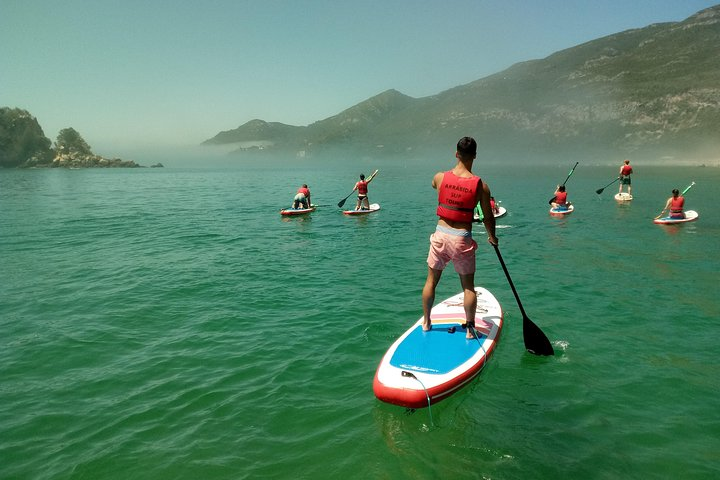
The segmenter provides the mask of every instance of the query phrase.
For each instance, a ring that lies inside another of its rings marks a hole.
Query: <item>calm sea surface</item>
[[[100,170],[0,170],[0,479],[202,479],[289,478],[400,479],[717,478],[720,474],[720,301],[719,297],[720,245],[720,168],[635,166],[633,203],[619,206],[613,199],[617,183],[598,195],[594,192],[614,179],[619,166],[579,166],[566,185],[577,210],[565,220],[549,217],[547,201],[574,163],[532,167],[475,164],[509,214],[499,221],[500,248],[529,317],[548,335],[557,352],[553,358],[536,357],[523,350],[521,316],[500,266],[480,227],[477,283],[492,291],[505,309],[505,331],[491,363],[471,385],[434,407],[413,412],[377,401],[371,392],[374,370],[391,342],[421,315],[420,291],[426,274],[427,239],[434,227],[436,195],[429,184],[433,173],[453,166],[452,156],[434,161],[345,159],[325,164],[303,160],[224,168]],[[343,217],[335,204],[351,191],[358,174],[375,168],[381,171],[370,187],[370,201],[381,203],[382,211],[362,218]],[[686,208],[699,211],[699,221],[671,228],[652,224],[673,188],[682,189],[694,180],[697,184],[687,194]],[[289,205],[299,184],[308,182],[319,210],[303,218],[281,218],[277,210]],[[438,301],[459,292],[459,281],[451,268],[440,283]]]

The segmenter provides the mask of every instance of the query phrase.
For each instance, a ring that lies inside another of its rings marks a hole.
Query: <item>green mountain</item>
[[[543,59],[519,63],[501,72],[429,97],[414,99],[394,90],[386,91],[338,114],[305,127],[297,127],[254,120],[234,130],[220,133],[205,144],[222,144],[263,141],[263,149],[310,153],[338,147],[397,153],[425,149],[446,149],[464,135],[473,135],[486,152],[511,155],[530,152],[539,156],[566,153],[668,156],[717,151],[720,143],[720,9],[720,5],[699,12],[681,22],[656,24],[611,35],[555,53]]]

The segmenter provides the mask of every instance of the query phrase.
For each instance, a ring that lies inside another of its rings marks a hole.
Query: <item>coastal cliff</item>
[[[17,108],[1,107],[0,112],[0,168],[136,168],[141,166],[133,161],[114,158],[106,158],[92,152],[91,148],[78,132],[71,128],[64,129],[60,132],[54,145],[45,135],[36,118],[27,111]]]

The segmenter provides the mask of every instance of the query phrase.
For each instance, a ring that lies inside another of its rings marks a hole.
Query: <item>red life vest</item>
[[[684,201],[684,197],[680,196],[679,196],[672,199],[670,205],[670,212],[673,213],[682,213],[683,211]]]
[[[459,177],[450,171],[445,172],[439,189],[438,200],[437,215],[444,219],[462,222],[472,222],[473,218],[473,210],[476,204],[477,192],[481,182],[480,177],[474,176],[467,178]]]
[[[306,197],[310,196],[310,192],[308,188],[302,187],[298,190],[297,194],[298,193],[302,193]]]
[[[622,175],[626,176],[631,174],[632,172],[633,171],[631,166],[629,165],[624,165],[621,170],[621,175]]]
[[[559,205],[565,205],[567,201],[567,192],[557,192],[555,196],[555,202]]]
[[[364,181],[358,181],[357,184],[358,194],[361,195],[367,195],[368,191],[367,184],[368,186],[368,182]]]

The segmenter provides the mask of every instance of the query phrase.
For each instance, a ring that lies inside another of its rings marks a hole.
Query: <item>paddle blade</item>
[[[605,187],[598,189],[596,191],[597,194],[600,194],[604,191]]]
[[[347,199],[348,198],[345,198],[343,199],[337,204],[338,208],[342,208],[344,205]]]
[[[554,350],[549,340],[541,329],[536,325],[525,315],[523,318],[523,336],[525,347],[527,351],[536,355],[546,356],[550,356],[554,355]]]
[[[497,245],[493,245],[496,254],[517,302],[519,308],[523,316],[523,337],[526,350],[531,353],[538,355],[554,355],[554,351],[550,342],[543,332],[528,317],[523,307],[513,282]]]

